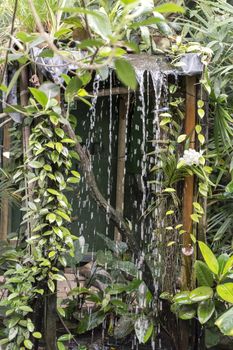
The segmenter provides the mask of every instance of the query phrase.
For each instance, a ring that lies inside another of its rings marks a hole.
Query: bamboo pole
[[[195,76],[192,77],[186,77],[186,108],[185,123],[184,127],[186,136],[187,134],[190,138],[190,148],[195,149],[195,135],[196,113],[196,84],[197,80]],[[192,244],[190,233],[192,233],[192,229],[193,225],[191,217],[193,210],[194,184],[194,176],[187,176],[184,181],[183,206],[183,228],[185,232],[183,235],[183,248],[189,250]],[[181,283],[181,290],[188,290],[192,288],[192,256],[182,255]],[[190,336],[192,333],[193,328],[185,321],[180,321],[180,349],[184,350],[188,349],[191,341]]]
[[[117,166],[117,170],[116,193],[116,209],[119,213],[123,214],[124,208],[124,203],[125,183],[125,167],[126,159],[125,161],[126,149],[126,134],[127,110],[128,106],[127,105],[128,99],[126,96],[122,96],[120,100],[119,116],[118,137],[118,147]],[[121,241],[122,238],[119,230],[115,227],[114,238],[115,241]]]
[[[7,240],[8,233],[10,228],[9,226],[10,218],[10,213],[9,200],[6,196],[2,201],[1,215],[0,230],[0,240]],[[5,124],[3,128],[3,163],[2,161],[3,168],[7,167],[9,164],[9,158],[7,155],[8,152],[10,152],[10,134],[9,130],[10,126],[9,124]]]

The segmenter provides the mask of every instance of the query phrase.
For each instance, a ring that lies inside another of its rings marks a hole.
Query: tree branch
[[[88,186],[89,191],[92,197],[100,208],[108,215],[119,231],[122,235],[124,239],[128,242],[129,248],[135,259],[138,263],[142,258],[142,252],[137,242],[136,238],[121,214],[111,206],[103,196],[98,187],[95,178],[92,168],[91,161],[89,155],[86,151],[77,140],[77,138],[73,129],[69,123],[65,127],[70,138],[76,141],[75,149],[78,154],[80,158],[80,162],[84,177]],[[154,285],[154,280],[151,268],[145,258],[142,262],[142,268],[143,278],[148,287],[153,295],[155,290]]]

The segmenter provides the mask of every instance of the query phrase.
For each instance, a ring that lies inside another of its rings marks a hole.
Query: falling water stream
[[[136,197],[134,188],[126,188],[125,209],[132,208],[127,213],[137,211],[137,216],[128,217],[136,234],[138,234],[145,250],[144,254],[151,255],[151,263],[155,271],[154,282],[156,293],[158,293],[158,286],[161,278],[160,267],[162,262],[160,250],[163,240],[162,234],[164,210],[158,205],[162,189],[162,171],[156,171],[152,185],[148,180],[151,168],[155,166],[161,166],[160,152],[163,145],[164,135],[160,127],[160,113],[169,111],[168,96],[168,76],[173,71],[164,71],[153,62],[145,62],[141,60],[139,66],[132,58],[132,64],[134,65],[139,86],[135,101],[135,110],[130,118],[130,91],[127,100],[126,123],[127,127],[125,137],[126,149],[125,156],[126,166],[124,170],[124,176],[131,179],[128,183],[132,183],[132,177],[127,171],[127,165],[130,160],[135,164],[140,173],[136,172],[134,186],[137,186],[138,197]],[[110,71],[108,83],[109,95],[107,99],[98,97],[101,83],[98,76],[94,79],[93,90],[92,107],[89,112],[89,116],[85,122],[89,123],[86,146],[90,151],[97,141],[99,149],[94,149],[92,155],[93,169],[98,183],[105,194],[108,204],[112,205],[115,196],[115,192],[117,153],[117,120],[116,115],[120,112],[115,107],[117,100],[113,98],[114,72]],[[92,223],[92,238],[96,231],[95,224],[101,214],[99,210],[94,208],[95,204],[90,199],[85,186],[80,191],[79,205],[84,209],[88,207],[89,218]],[[105,234],[111,238],[113,234],[108,211],[105,218],[106,224]],[[150,215],[145,215],[150,204],[152,193],[156,194],[156,207]],[[86,236],[85,231],[91,226],[82,221],[79,227],[79,234]],[[161,340],[155,344],[152,340],[151,349],[163,349]],[[142,289],[139,304],[144,305],[145,299],[145,293]],[[133,338],[131,348],[136,350],[138,346],[137,341]],[[157,316],[163,304],[154,305]],[[128,148],[130,144],[135,144],[136,148],[131,150],[130,155]],[[106,325],[103,323],[102,337],[104,338]],[[134,134],[138,135],[137,141],[133,143]],[[89,248],[94,251],[93,241]],[[104,177],[105,185],[100,183]],[[147,248],[153,243],[153,249]],[[160,333],[159,325],[156,332]],[[104,168],[102,162],[105,158]],[[86,198],[82,198],[85,192]]]

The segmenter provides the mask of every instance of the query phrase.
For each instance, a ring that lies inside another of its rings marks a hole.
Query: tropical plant
[[[205,261],[196,260],[194,267],[196,276],[198,283],[198,287],[190,291],[182,291],[173,296],[163,293],[160,298],[166,298],[172,302],[171,310],[180,318],[183,320],[189,320],[196,317],[201,325],[205,325],[209,332],[215,332],[215,345],[212,341],[212,346],[217,345],[221,338],[217,329],[225,336],[232,336],[232,324],[233,302],[233,277],[232,273],[233,265],[233,256],[230,256],[225,253],[216,257],[208,246],[203,242],[198,242],[200,250]],[[208,337],[206,338],[207,346],[210,341]]]
[[[56,282],[64,279],[63,270],[66,265],[67,254],[74,256],[74,242],[77,238],[69,230],[72,208],[66,197],[66,192],[79,181],[79,173],[73,169],[73,158],[79,161],[96,200],[105,210],[109,210],[118,228],[128,240],[128,245],[135,260],[139,259],[141,252],[128,224],[114,209],[106,205],[96,185],[87,156],[73,130],[70,112],[74,99],[78,99],[88,104],[86,86],[92,79],[91,71],[95,70],[103,75],[110,65],[114,66],[117,76],[122,83],[134,89],[137,85],[134,69],[123,56],[129,50],[138,51],[138,46],[131,41],[133,32],[138,34],[138,28],[148,26],[161,23],[165,24],[165,19],[162,14],[172,12],[184,12],[180,6],[172,4],[161,5],[155,8],[153,1],[125,0],[111,2],[112,6],[108,7],[108,1],[80,3],[78,7],[69,2],[45,1],[42,7],[39,1],[28,0],[26,5],[24,1],[14,2],[13,14],[9,44],[2,57],[6,69],[9,62],[18,68],[8,87],[1,85],[2,90],[9,93],[20,77],[24,87],[20,95],[25,97],[25,89],[31,97],[20,105],[10,105],[3,111],[10,114],[16,111],[23,116],[23,131],[30,126],[31,136],[23,139],[26,146],[24,164],[20,166],[14,176],[14,180],[18,183],[23,193],[23,218],[22,225],[25,225],[25,245],[19,256],[15,258],[13,267],[5,273],[5,282],[4,287],[9,296],[0,302],[6,309],[5,335],[0,344],[7,344],[7,349],[12,350],[38,348],[40,339],[45,340],[47,350],[65,349],[64,341],[68,339],[66,335],[56,338]],[[108,310],[120,314],[119,308],[111,295],[119,294],[119,290],[111,293],[114,285],[107,289],[98,311],[105,314]],[[152,335],[153,327],[142,313],[141,318],[136,320],[135,332],[141,332],[141,325],[144,324],[143,330],[138,337],[143,342]],[[152,291],[154,287],[152,269],[149,265],[147,259],[143,259],[141,269],[144,281],[149,280]],[[124,270],[126,265],[132,268],[132,262],[117,261],[112,254],[110,263]],[[41,64],[51,81],[42,83],[37,70]],[[34,87],[28,88],[28,78],[24,78],[30,72],[34,77]],[[127,283],[123,285],[120,293],[129,292]],[[80,324],[85,328],[85,322],[81,319]],[[131,292],[136,293],[135,284]],[[55,15],[54,5],[58,7]],[[43,59],[52,59],[47,63]],[[55,66],[58,70],[49,69]],[[77,50],[71,49],[73,44]],[[42,62],[37,60],[42,57]]]

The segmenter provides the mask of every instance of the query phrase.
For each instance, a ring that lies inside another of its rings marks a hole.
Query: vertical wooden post
[[[0,240],[7,240],[8,233],[9,231],[10,213],[9,202],[8,198],[3,198],[2,203],[1,213],[0,230]],[[2,164],[4,169],[9,163],[9,158],[7,153],[10,152],[10,142],[9,123],[7,123],[3,128],[3,162]]]
[[[126,139],[127,111],[128,105],[127,107],[128,100],[127,96],[121,96],[120,99],[119,115],[118,138],[118,142],[117,165],[117,171],[116,194],[116,210],[122,214],[124,209],[125,177],[125,167],[126,159],[125,161],[126,145]],[[121,235],[115,227],[114,238],[115,241],[121,241]]]
[[[185,123],[184,127],[185,131],[185,134],[189,136],[190,140],[189,148],[195,148],[195,135],[196,113],[196,83],[197,81],[195,76],[191,77],[186,77],[186,108]],[[194,176],[187,176],[184,181],[183,206],[183,229],[186,231],[183,235],[183,248],[189,249],[192,243],[191,236],[193,223],[192,222],[191,215],[193,212],[194,182]],[[182,255],[181,285],[182,290],[188,290],[192,288],[192,256]],[[185,321],[179,321],[180,337],[180,349],[185,350],[189,348],[190,342],[190,336],[193,328]]]
[[[186,77],[186,105],[185,128],[185,132],[190,138],[190,148],[195,148],[195,136],[196,114],[196,83],[197,81],[195,76],[191,77]],[[186,231],[183,235],[183,248],[190,248],[192,243],[190,235],[192,232],[192,228],[193,224],[192,222],[191,215],[193,212],[194,181],[194,176],[189,176],[185,178],[184,184],[183,207],[183,229]],[[182,276],[182,289],[190,289],[192,286],[192,256],[183,255],[183,264],[184,272]]]

